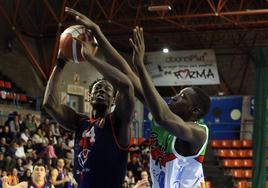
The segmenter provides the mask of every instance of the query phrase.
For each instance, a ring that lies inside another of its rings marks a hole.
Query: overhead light
[[[157,5],[155,6],[150,6],[148,7],[148,11],[153,11],[151,12],[158,11],[170,11],[172,9],[171,6],[167,5]]]
[[[169,51],[169,49],[167,48],[163,48],[162,52],[163,50],[163,53],[168,53]]]

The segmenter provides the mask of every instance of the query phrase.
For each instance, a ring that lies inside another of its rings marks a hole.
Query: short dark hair
[[[92,82],[89,86],[89,92],[90,94],[92,90],[94,85],[98,82],[101,81],[106,81],[110,83],[109,81],[104,78],[100,78],[102,79],[98,79]],[[113,96],[115,97],[117,92],[117,91],[113,86]],[[110,85],[114,86],[112,84]]]
[[[33,164],[33,168],[35,168],[35,166],[43,166],[45,169],[45,165],[43,161],[44,160],[39,159],[41,160],[39,160],[35,163]]]
[[[197,105],[201,110],[197,118],[199,119],[203,117],[208,113],[210,106],[210,102],[211,102],[210,98],[206,92],[200,88],[198,87],[192,87],[192,88],[195,92],[196,101]]]

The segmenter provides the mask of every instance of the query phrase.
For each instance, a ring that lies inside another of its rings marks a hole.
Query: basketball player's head
[[[46,176],[46,171],[45,166],[42,162],[38,162],[34,164],[33,168],[32,177],[33,181],[37,182],[42,181],[44,181]]]
[[[108,81],[104,79],[101,79],[96,81],[91,85],[90,90],[90,102],[93,108],[103,108],[110,109],[111,107],[114,103],[116,91],[112,85]]]
[[[201,118],[206,115],[209,109],[210,105],[210,97],[201,89],[197,87],[189,87],[182,89],[176,96],[172,97],[172,99],[169,103],[169,108],[176,114],[180,116],[183,120],[188,121],[195,121]]]

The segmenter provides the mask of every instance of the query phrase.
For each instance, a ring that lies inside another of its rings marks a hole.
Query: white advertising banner
[[[205,49],[207,50],[176,51],[167,53],[157,52],[150,52],[146,53],[145,58],[146,64],[146,68],[150,75],[153,81],[156,86],[171,86],[194,85],[208,85],[219,84],[219,78],[214,50]]]

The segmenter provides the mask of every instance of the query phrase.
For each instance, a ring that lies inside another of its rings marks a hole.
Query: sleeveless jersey
[[[207,143],[208,139],[208,128],[203,124],[199,123],[197,124],[205,129],[207,134],[207,138],[204,144],[200,150],[197,154],[193,156],[189,156],[185,157],[177,153],[174,146],[175,146],[176,137],[157,124],[155,121],[151,121],[152,127],[151,139],[152,143],[151,147],[150,164],[150,171],[153,184],[152,188],[205,188],[205,184],[203,171],[202,164],[204,157]]]
[[[51,184],[50,183],[45,181],[45,183],[41,186],[39,186],[36,184],[31,180],[32,181],[28,181],[28,188],[51,188]]]
[[[100,126],[102,120],[96,119],[91,119],[85,118],[80,120],[78,129],[75,134],[75,143],[74,150],[75,154],[74,161],[74,177],[78,183],[78,188],[121,188],[123,183],[124,178],[126,173],[127,163],[127,148],[121,148],[117,141],[114,129],[121,123],[119,119],[111,119],[115,118],[112,113],[107,115],[105,119],[104,126]]]
[[[56,179],[58,182],[58,180],[62,180],[66,177],[65,176],[64,172],[59,170],[60,169],[56,169],[58,170],[58,175]],[[53,187],[58,188],[65,188],[66,183],[63,183],[61,184],[56,185]]]

